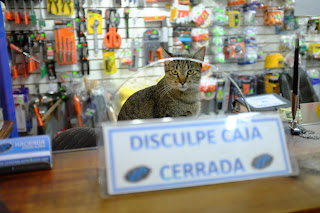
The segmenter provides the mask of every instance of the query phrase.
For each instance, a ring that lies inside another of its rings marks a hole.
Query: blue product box
[[[52,169],[52,157],[51,142],[50,137],[46,135],[36,136],[13,138],[9,139],[0,140],[0,174],[4,174],[20,172],[35,170],[48,169]]]

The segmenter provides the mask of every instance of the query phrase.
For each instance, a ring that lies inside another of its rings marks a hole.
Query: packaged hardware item
[[[77,62],[76,50],[75,43],[75,35],[74,31],[73,20],[63,20],[61,21],[55,21],[55,33],[56,49],[56,53],[57,63],[61,65],[74,64],[78,63]]]
[[[281,7],[268,7],[267,12],[266,10],[265,15],[264,24],[269,26],[282,25],[284,20],[284,9]]]

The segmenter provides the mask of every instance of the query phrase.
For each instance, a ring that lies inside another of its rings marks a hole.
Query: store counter
[[[300,175],[296,177],[286,177],[270,178],[187,188],[181,189],[159,191],[117,196],[106,199],[101,199],[98,180],[97,149],[79,150],[53,154],[53,170],[39,171],[0,176],[0,212],[101,212],[110,212],[114,213],[123,212],[185,212],[258,212],[292,212],[306,210],[310,212],[320,212],[320,171],[306,166],[311,158],[320,158],[320,140],[304,139],[295,135],[291,141],[298,160],[301,156],[303,166],[300,170]],[[312,129],[320,131],[319,126],[313,126]]]

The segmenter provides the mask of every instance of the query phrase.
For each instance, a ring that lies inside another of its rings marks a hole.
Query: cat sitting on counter
[[[165,62],[165,76],[155,85],[136,92],[131,96],[127,100],[122,107],[118,116],[118,120],[147,119],[156,118],[190,116],[197,116],[200,111],[200,85],[202,65],[203,64],[192,61],[186,60],[174,60]],[[201,47],[195,54],[187,56],[183,55],[176,55],[169,52],[162,48],[162,53],[164,58],[179,57],[183,57],[195,59],[200,61],[204,61],[205,51],[205,47]]]

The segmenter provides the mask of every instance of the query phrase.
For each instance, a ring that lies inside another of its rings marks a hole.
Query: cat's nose
[[[180,81],[181,85],[184,85],[186,82],[186,78],[179,78],[179,83]]]

